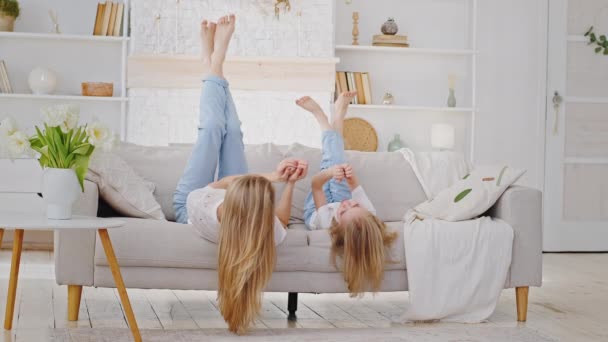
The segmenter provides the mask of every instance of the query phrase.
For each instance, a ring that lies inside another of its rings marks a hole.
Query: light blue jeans
[[[344,145],[344,141],[341,135],[337,132],[333,130],[327,130],[322,133],[322,159],[320,165],[320,170],[324,170],[334,165],[345,163]],[[332,179],[322,187],[328,204],[351,199],[352,195],[351,191],[345,180],[338,182]],[[305,226],[309,227],[311,218],[316,209],[311,191],[305,200],[304,211]]]
[[[186,204],[188,194],[192,191],[206,186],[214,181],[219,162],[218,179],[231,175],[246,174],[248,170],[244,152],[243,135],[241,129],[241,124],[226,80],[215,76],[209,76],[204,79],[200,99],[200,105],[198,137],[184,172],[178,183],[174,196],[173,204],[176,215],[176,222],[187,223],[188,219]]]

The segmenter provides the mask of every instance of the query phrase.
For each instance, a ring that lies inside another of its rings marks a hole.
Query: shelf
[[[359,109],[381,110],[398,111],[424,111],[447,112],[472,112],[475,110],[473,108],[461,107],[441,107],[419,106],[411,106],[389,105],[362,105],[350,104],[349,108],[360,110]]]
[[[21,39],[44,40],[53,40],[76,41],[106,42],[119,42],[128,41],[129,37],[104,36],[82,35],[64,34],[42,33],[14,32],[0,32],[0,38]]]
[[[336,45],[336,51],[350,51],[373,52],[386,52],[408,54],[427,54],[450,55],[474,55],[477,51],[466,49],[442,49],[401,47],[388,47],[378,46],[356,45],[358,46],[350,45]]]
[[[0,94],[0,99],[6,98],[13,99],[20,99],[43,100],[57,100],[80,101],[89,101],[112,102],[125,102],[129,99],[125,97],[102,97],[90,96],[68,95],[46,95],[24,94]]]

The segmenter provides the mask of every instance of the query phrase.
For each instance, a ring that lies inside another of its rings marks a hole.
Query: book
[[[2,93],[12,93],[12,89],[9,78],[8,77],[8,73],[5,60],[1,60],[0,63],[0,89]]]
[[[339,72],[339,75],[340,93],[343,92],[348,91],[348,87],[346,73],[344,72]]]
[[[97,8],[97,10],[95,22],[93,33],[93,35],[100,35],[102,27],[103,19],[104,14],[105,4],[101,3],[98,3]]]
[[[361,72],[356,72],[354,73],[358,102],[360,104],[366,104],[365,100],[362,76]]]
[[[115,23],[112,34],[114,36],[120,36],[121,32],[122,23],[124,8],[124,4],[120,3],[117,10]]]
[[[355,81],[353,72],[347,72],[348,88],[349,91],[357,91],[356,87],[356,83]],[[358,100],[356,95],[355,95],[352,100],[351,104],[358,104]]]
[[[112,4],[109,21],[107,33],[106,35],[108,36],[112,36],[115,24],[118,5],[117,3],[112,3]]]
[[[100,35],[102,36],[106,36],[108,31],[109,23],[110,18],[112,10],[112,2],[110,1],[106,1],[105,5],[103,18],[101,30]]]
[[[362,73],[363,86],[364,90],[365,102],[367,104],[372,104],[372,100],[371,87],[369,73],[367,72],[363,72],[365,73]]]

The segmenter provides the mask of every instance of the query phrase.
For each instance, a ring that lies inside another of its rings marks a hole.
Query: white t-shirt
[[[329,229],[331,226],[333,218],[335,218],[339,207],[340,207],[341,202],[336,202],[334,203],[329,203],[324,205],[313,213],[311,217],[309,229],[313,230],[322,229]],[[362,186],[359,186],[352,191],[352,199],[359,203],[360,206],[366,209],[373,214],[376,215],[376,211],[373,205],[367,196]]]
[[[217,209],[223,203],[226,191],[223,189],[218,189],[208,186],[192,191],[187,198],[187,210],[189,219],[188,223],[192,224],[202,237],[214,243],[219,243],[220,223],[217,216]],[[280,220],[275,215],[274,230],[274,235],[275,245],[279,245],[285,238],[287,233]]]

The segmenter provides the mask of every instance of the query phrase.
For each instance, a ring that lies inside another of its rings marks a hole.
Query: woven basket
[[[360,118],[349,118],[344,121],[344,130],[345,150],[351,150],[373,152],[377,151],[378,145],[378,137],[376,131],[370,123]]]

